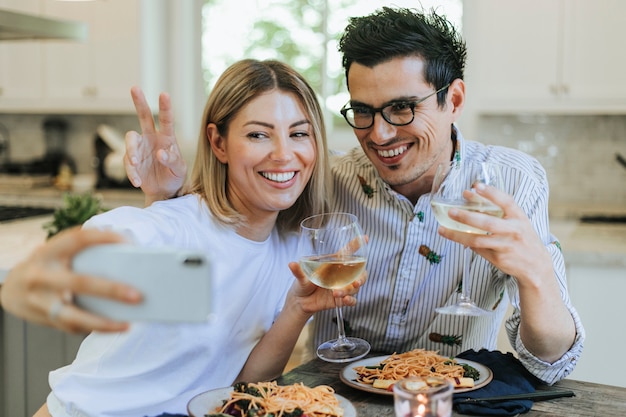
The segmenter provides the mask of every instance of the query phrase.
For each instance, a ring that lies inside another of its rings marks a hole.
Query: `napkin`
[[[473,361],[485,365],[493,371],[493,380],[482,388],[469,392],[454,394],[453,401],[455,410],[462,414],[488,416],[494,415],[501,416],[512,416],[527,412],[531,409],[533,404],[532,400],[523,399],[488,402],[482,402],[464,403],[463,400],[469,398],[483,398],[503,395],[529,393],[535,392],[535,387],[541,384],[540,380],[530,373],[512,353],[504,353],[497,351],[489,351],[484,348],[478,351],[470,350],[461,353],[456,357]]]
[[[176,414],[164,413],[157,416],[155,417],[190,417],[185,414]]]

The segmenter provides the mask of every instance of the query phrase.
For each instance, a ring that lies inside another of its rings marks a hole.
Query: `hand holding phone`
[[[106,244],[89,247],[74,257],[72,267],[78,273],[96,276],[126,283],[134,287],[142,293],[143,301],[138,304],[127,304],[99,297],[84,295],[76,295],[76,304],[87,310],[116,320],[129,321],[199,322],[206,321],[211,313],[212,302],[211,281],[211,264],[208,258],[202,253],[168,247],[149,248],[128,244]]]

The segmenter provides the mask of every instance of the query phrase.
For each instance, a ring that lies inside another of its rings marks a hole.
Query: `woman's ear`
[[[218,160],[223,163],[227,165],[226,142],[222,136],[219,132],[217,126],[213,123],[209,123],[206,128],[206,135],[212,149]]]

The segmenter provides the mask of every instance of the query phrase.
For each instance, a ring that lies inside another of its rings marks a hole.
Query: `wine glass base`
[[[440,314],[460,315],[467,316],[481,316],[486,315],[491,313],[490,311],[482,309],[475,304],[471,302],[460,302],[453,305],[437,308],[436,312]]]
[[[317,348],[317,356],[324,361],[337,363],[350,362],[362,358],[369,353],[371,348],[368,342],[359,338],[347,337],[344,342],[338,342],[338,339],[334,339],[323,343]]]

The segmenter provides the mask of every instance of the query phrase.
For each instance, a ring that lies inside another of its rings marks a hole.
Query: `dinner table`
[[[539,386],[536,390],[568,390],[573,392],[574,396],[533,402],[532,410],[522,415],[530,417],[555,417],[626,416],[626,388],[596,383],[575,380],[566,378],[550,386]],[[301,383],[308,386],[328,385],[334,389],[335,393],[349,400],[356,410],[358,417],[394,417],[394,411],[393,396],[374,393],[357,388],[342,381],[340,376],[346,366],[351,366],[350,363],[337,363],[327,362],[316,358],[304,363],[282,375],[277,382],[282,385]],[[455,411],[452,416],[462,416]]]

